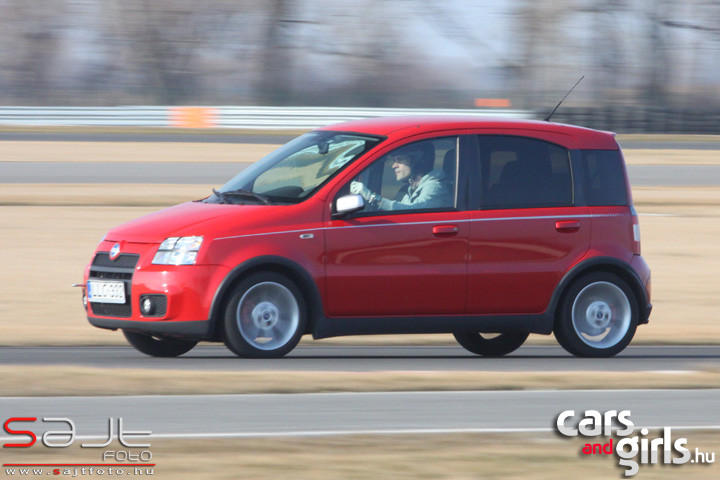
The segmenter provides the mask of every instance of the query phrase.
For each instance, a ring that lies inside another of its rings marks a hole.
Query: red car
[[[516,350],[531,333],[554,334],[561,345],[576,356],[612,357],[629,345],[637,326],[648,322],[650,311],[650,270],[640,254],[640,233],[622,154],[613,134],[549,122],[435,117],[402,117],[354,121],[327,127],[304,134],[243,171],[207,198],[174,206],[121,225],[107,233],[85,271],[83,293],[89,322],[96,327],[122,331],[137,350],[153,356],[178,356],[192,349],[199,340],[221,341],[242,357],[280,357],[293,350],[304,333],[319,338],[357,334],[452,333],[462,346],[478,355],[499,356]]]

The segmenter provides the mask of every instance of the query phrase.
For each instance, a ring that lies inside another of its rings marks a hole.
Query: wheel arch
[[[246,261],[232,269],[225,278],[215,293],[210,311],[211,335],[212,340],[222,340],[222,315],[233,287],[244,278],[256,272],[274,272],[284,275],[294,282],[303,295],[307,306],[307,319],[305,333],[310,333],[315,320],[323,315],[322,302],[318,286],[307,270],[295,262],[286,258],[277,256],[260,256]]]
[[[642,281],[638,275],[629,264],[619,259],[612,257],[596,257],[580,263],[567,272],[556,288],[551,299],[547,310],[551,315],[553,319],[553,330],[558,317],[557,311],[563,300],[570,286],[579,278],[587,274],[597,272],[605,272],[615,274],[627,283],[636,296],[640,312],[640,316],[638,324],[648,323],[649,312],[648,303],[648,296]]]

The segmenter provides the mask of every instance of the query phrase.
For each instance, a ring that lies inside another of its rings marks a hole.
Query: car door
[[[573,186],[569,150],[560,145],[535,138],[513,135],[481,135],[477,137],[478,155],[472,174],[474,189],[471,211],[468,276],[468,314],[531,314],[544,312],[556,286],[566,271],[588,251],[591,225],[582,208],[573,207]]]
[[[326,236],[326,313],[332,317],[391,316],[416,316],[450,314],[461,314],[465,312],[468,238],[467,212],[458,206],[457,179],[458,137],[442,137],[409,144],[430,153],[433,172],[445,182],[450,195],[442,205],[434,204],[429,208],[408,203],[401,209],[382,210],[379,204],[375,210],[369,205],[364,210],[345,218],[330,218],[327,224]],[[352,182],[359,182],[369,191],[375,192],[375,202],[402,204],[407,185],[399,181],[391,163],[391,153],[401,151],[396,149],[377,160],[339,189],[334,199],[349,193]]]

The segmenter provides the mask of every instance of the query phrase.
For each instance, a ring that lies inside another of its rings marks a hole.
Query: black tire
[[[306,321],[306,302],[299,288],[286,276],[272,272],[259,272],[251,275],[239,282],[232,290],[224,314],[224,339],[226,346],[238,356],[250,358],[276,358],[283,357],[295,348],[305,331]]]
[[[518,349],[525,341],[529,335],[528,333],[501,333],[494,337],[490,338],[483,337],[481,333],[472,333],[460,332],[453,334],[458,343],[467,350],[475,354],[487,357],[499,357],[510,353]]]
[[[196,346],[197,341],[181,339],[169,337],[157,337],[146,334],[126,331],[124,329],[123,333],[128,342],[137,350],[145,354],[156,357],[176,357],[186,353]]]
[[[639,314],[638,302],[635,294],[628,284],[617,275],[607,272],[595,272],[583,276],[571,284],[559,306],[554,327],[554,335],[562,347],[573,355],[584,357],[611,357],[624,350],[633,338],[638,324]]]

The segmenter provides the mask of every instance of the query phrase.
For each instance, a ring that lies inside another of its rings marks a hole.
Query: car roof
[[[354,132],[385,136],[403,136],[433,132],[434,131],[471,129],[484,130],[519,130],[551,133],[569,135],[575,138],[583,149],[610,149],[615,150],[619,148],[613,133],[595,130],[578,126],[527,119],[457,116],[427,115],[429,116],[395,116],[363,119],[350,121],[327,126],[319,130],[328,130]]]

